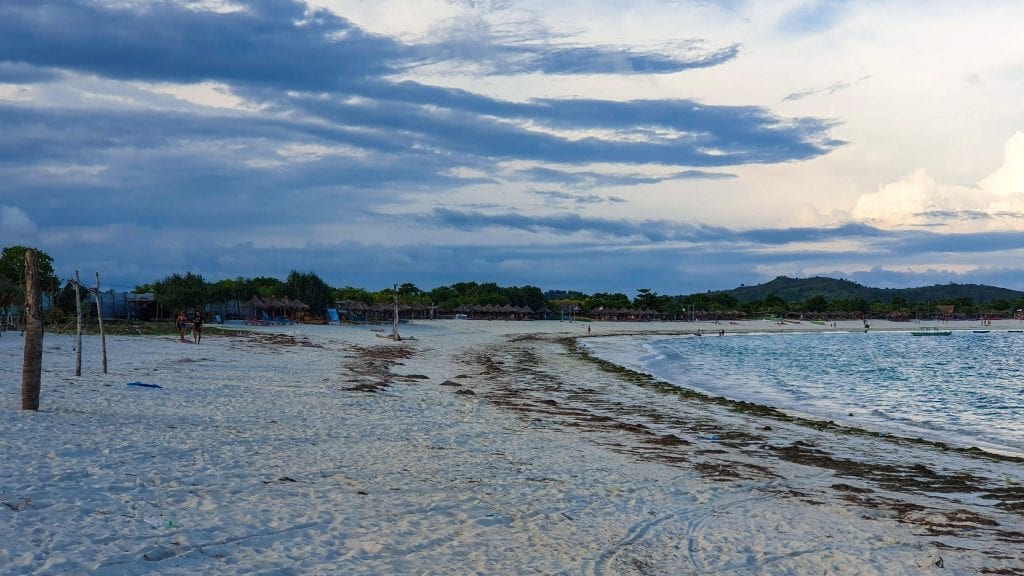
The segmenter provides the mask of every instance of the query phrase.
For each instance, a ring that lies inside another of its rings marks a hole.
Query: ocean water
[[[695,391],[775,407],[788,413],[833,421],[873,431],[946,442],[951,445],[1024,456],[1024,333],[955,331],[946,337],[916,337],[907,332],[784,334],[759,334],[693,337],[614,337],[585,339],[584,345],[595,356]]]

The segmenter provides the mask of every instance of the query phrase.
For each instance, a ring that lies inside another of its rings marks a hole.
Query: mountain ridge
[[[806,278],[795,278],[780,276],[768,282],[752,286],[743,286],[729,290],[721,290],[716,292],[729,294],[736,298],[738,302],[743,303],[761,300],[771,295],[777,296],[788,302],[799,302],[815,296],[821,296],[829,300],[847,300],[862,299],[869,302],[876,301],[891,303],[894,298],[901,298],[908,302],[937,302],[969,298],[976,303],[999,301],[1015,301],[1024,299],[1024,292],[1011,289],[979,284],[941,284],[911,288],[876,288],[865,286],[849,280],[818,276]]]

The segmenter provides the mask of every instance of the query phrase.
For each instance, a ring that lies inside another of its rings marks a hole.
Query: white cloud
[[[1024,131],[1019,131],[1008,140],[1004,148],[1003,164],[992,174],[984,179],[979,184],[980,188],[1002,197],[1024,196]]]
[[[1024,230],[1024,154],[1024,132],[1017,132],[1005,145],[1002,165],[990,175],[981,180],[976,186],[964,186],[939,182],[924,169],[920,168],[896,181],[883,184],[876,191],[864,194],[857,200],[851,213],[853,219],[884,228],[895,229],[920,226],[951,232],[970,232],[992,230]]]

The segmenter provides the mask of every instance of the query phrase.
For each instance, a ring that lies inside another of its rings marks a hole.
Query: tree
[[[547,306],[547,301],[539,287],[527,285],[517,289],[519,298],[514,299],[513,304],[515,305],[528,307],[536,312],[543,311]]]
[[[333,305],[333,295],[331,287],[312,271],[304,273],[292,270],[285,283],[285,293],[289,298],[296,299],[310,306],[310,313],[318,316],[325,317],[328,309]]]
[[[781,297],[773,293],[771,293],[762,300],[761,303],[762,309],[774,315],[779,316],[783,315],[787,309],[787,302]]]
[[[281,280],[271,277],[256,277],[244,280],[239,297],[242,300],[248,300],[255,296],[265,299],[285,294],[285,285]]]
[[[183,276],[176,273],[159,281],[153,285],[155,299],[168,309],[177,310],[202,310],[205,306],[207,298],[207,285],[201,276],[188,272]]]
[[[24,294],[23,290],[23,286],[19,286],[7,278],[4,274],[0,274],[0,306],[3,310],[3,314],[0,318],[0,324],[3,324],[7,316],[8,309],[13,306],[22,302]]]
[[[808,298],[804,304],[804,308],[809,312],[820,313],[827,311],[829,304],[827,299],[823,296],[819,294]]]
[[[357,288],[349,286],[332,290],[332,297],[334,301],[358,301],[371,306],[374,302],[374,298],[372,293],[362,288]]]
[[[585,310],[595,310],[600,308],[611,309],[625,309],[633,306],[626,294],[618,293],[611,294],[607,293],[596,293],[583,300],[583,306]]]
[[[639,288],[637,291],[637,295],[633,303],[637,308],[648,310],[657,310],[659,302],[657,293],[647,288]]]
[[[0,255],[0,274],[7,278],[10,283],[20,287],[24,286],[25,274],[25,255],[28,250],[34,250],[38,261],[39,287],[44,292],[54,292],[59,288],[60,282],[53,269],[53,259],[44,252],[36,249],[18,245],[18,246],[5,247]]]

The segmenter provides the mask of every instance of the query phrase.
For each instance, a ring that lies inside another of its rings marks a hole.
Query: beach
[[[23,339],[14,331],[0,335],[0,564],[5,574],[326,574],[1024,574],[1024,465],[1020,461],[786,417],[768,410],[672,392],[649,377],[593,360],[575,345],[575,339],[611,335],[864,329],[860,322],[841,322],[835,327],[806,323],[634,323],[423,321],[399,327],[404,339],[395,343],[367,326],[307,326],[251,327],[221,334],[211,325],[200,345],[178,343],[177,337],[107,336],[109,374],[101,374],[98,337],[84,338],[82,377],[74,377],[74,336],[46,334],[40,412],[19,411]],[[871,330],[918,329],[917,324],[872,322]],[[1019,329],[1017,321],[996,321],[991,330]]]

